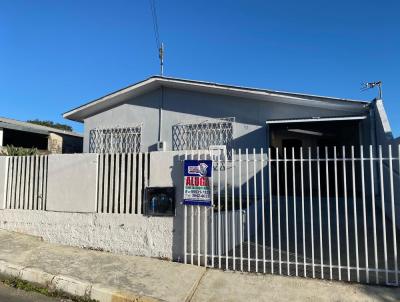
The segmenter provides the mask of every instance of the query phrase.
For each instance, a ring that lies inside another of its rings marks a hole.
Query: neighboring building
[[[16,147],[31,148],[37,148],[42,153],[82,153],[83,135],[77,133],[39,125],[7,118],[0,117],[0,148],[8,145],[12,145]]]
[[[167,150],[188,150],[207,149],[212,146],[219,148],[245,148],[292,147],[338,146],[363,145],[386,143],[391,136],[391,132],[381,100],[374,100],[370,102],[242,87],[164,77],[155,76],[105,96],[65,113],[64,118],[84,123],[84,152],[121,152]]]

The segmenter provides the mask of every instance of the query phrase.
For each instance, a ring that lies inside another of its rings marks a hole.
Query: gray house
[[[393,139],[382,101],[374,100],[370,102],[251,88],[165,77],[155,76],[97,99],[65,113],[64,118],[84,123],[84,152],[96,152],[100,153],[165,150],[193,150],[213,148],[228,150],[242,148],[297,147],[368,145],[386,144]]]

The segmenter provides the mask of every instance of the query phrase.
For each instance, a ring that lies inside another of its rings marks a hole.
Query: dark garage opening
[[[332,160],[334,157],[334,146],[336,150],[337,166],[336,164],[337,178],[338,196],[343,197],[345,192],[344,185],[344,176],[346,176],[347,194],[352,194],[352,165],[351,161],[346,161],[343,165],[343,157],[347,158],[351,158],[351,149],[353,145],[355,157],[359,156],[360,148],[360,120],[345,120],[343,121],[323,121],[291,123],[278,123],[269,125],[270,143],[271,151],[271,158],[276,159],[276,148],[278,148],[278,155],[279,159],[284,159],[284,150],[286,147],[286,158],[290,160],[293,158],[292,150],[296,160],[300,158],[302,151],[303,159],[303,177],[305,192],[303,193],[307,196],[318,194],[318,184],[317,180],[318,166],[319,164],[320,178],[320,186],[321,194],[326,195],[328,191],[330,196],[335,196],[335,164]],[[272,184],[273,193],[277,195],[277,169],[279,169],[279,189],[281,195],[285,190],[285,173],[282,161],[272,163]],[[288,187],[292,190],[294,178],[296,185],[296,194],[300,193],[301,187],[301,165],[300,161],[295,161],[295,175],[293,176],[292,161],[289,161],[289,167],[286,172]],[[359,170],[359,163],[357,163],[355,169],[357,174]],[[328,183],[327,181],[326,170],[328,166]],[[318,156],[322,160],[318,162],[315,160]],[[310,178],[313,183],[310,189]],[[325,162],[326,158],[329,159],[328,163]],[[310,156],[313,161],[308,161]],[[357,189],[362,186],[356,185]],[[359,179],[355,179],[357,184]],[[317,146],[319,150],[318,155]],[[327,189],[327,182],[329,186]]]
[[[48,140],[48,134],[40,134],[29,132],[15,130],[9,129],[4,129],[3,136],[3,146],[12,145],[17,147],[30,148],[36,148],[40,150],[47,150]]]

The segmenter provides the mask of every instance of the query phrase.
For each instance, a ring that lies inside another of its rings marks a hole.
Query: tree
[[[73,131],[72,127],[68,125],[59,123],[54,123],[53,121],[49,121],[34,119],[36,120],[29,120],[26,122],[38,125],[45,126],[62,130],[69,131]]]

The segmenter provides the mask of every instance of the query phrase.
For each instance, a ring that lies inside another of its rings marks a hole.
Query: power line
[[[153,26],[155,38],[157,49],[157,51],[160,47],[159,30],[158,25],[157,10],[156,12],[155,0],[149,0],[151,12],[152,14]]]
[[[153,25],[155,40],[159,57],[160,63],[160,72],[162,77],[164,70],[163,66],[164,64],[164,46],[162,42],[160,42],[159,28],[158,23],[157,13],[156,9],[155,0],[149,0],[151,12],[152,13]]]

